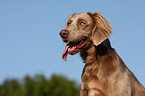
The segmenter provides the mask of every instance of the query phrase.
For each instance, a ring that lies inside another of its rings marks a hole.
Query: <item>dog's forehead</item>
[[[76,20],[80,19],[91,20],[91,17],[86,13],[75,13],[71,15],[68,20]]]

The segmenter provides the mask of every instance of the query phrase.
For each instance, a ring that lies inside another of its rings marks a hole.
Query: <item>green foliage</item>
[[[21,86],[17,80],[5,80],[2,86],[0,86],[0,96],[24,96],[24,90],[22,86]]]
[[[3,84],[1,85],[0,86],[0,96],[79,96],[79,86],[76,86],[78,85],[74,82],[75,81],[69,80],[65,77],[56,75],[52,75],[50,79],[46,79],[43,75],[37,75],[33,77],[27,76],[25,76],[23,80],[23,83],[21,83],[17,80],[13,79],[14,80],[5,80]]]

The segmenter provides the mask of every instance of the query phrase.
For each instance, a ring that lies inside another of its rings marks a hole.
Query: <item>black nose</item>
[[[66,38],[68,36],[69,32],[68,30],[63,30],[59,33],[62,38]]]

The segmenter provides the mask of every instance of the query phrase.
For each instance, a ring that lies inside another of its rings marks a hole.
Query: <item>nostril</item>
[[[63,30],[59,33],[61,37],[67,37],[67,36],[69,33],[69,31],[67,30]]]
[[[68,35],[69,31],[68,33],[68,30],[62,30],[62,34],[64,35]]]
[[[61,31],[59,34],[60,35],[62,35]]]

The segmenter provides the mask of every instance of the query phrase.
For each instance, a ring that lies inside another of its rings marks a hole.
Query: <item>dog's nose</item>
[[[63,30],[59,33],[62,38],[66,38],[68,36],[69,32],[68,30]]]

